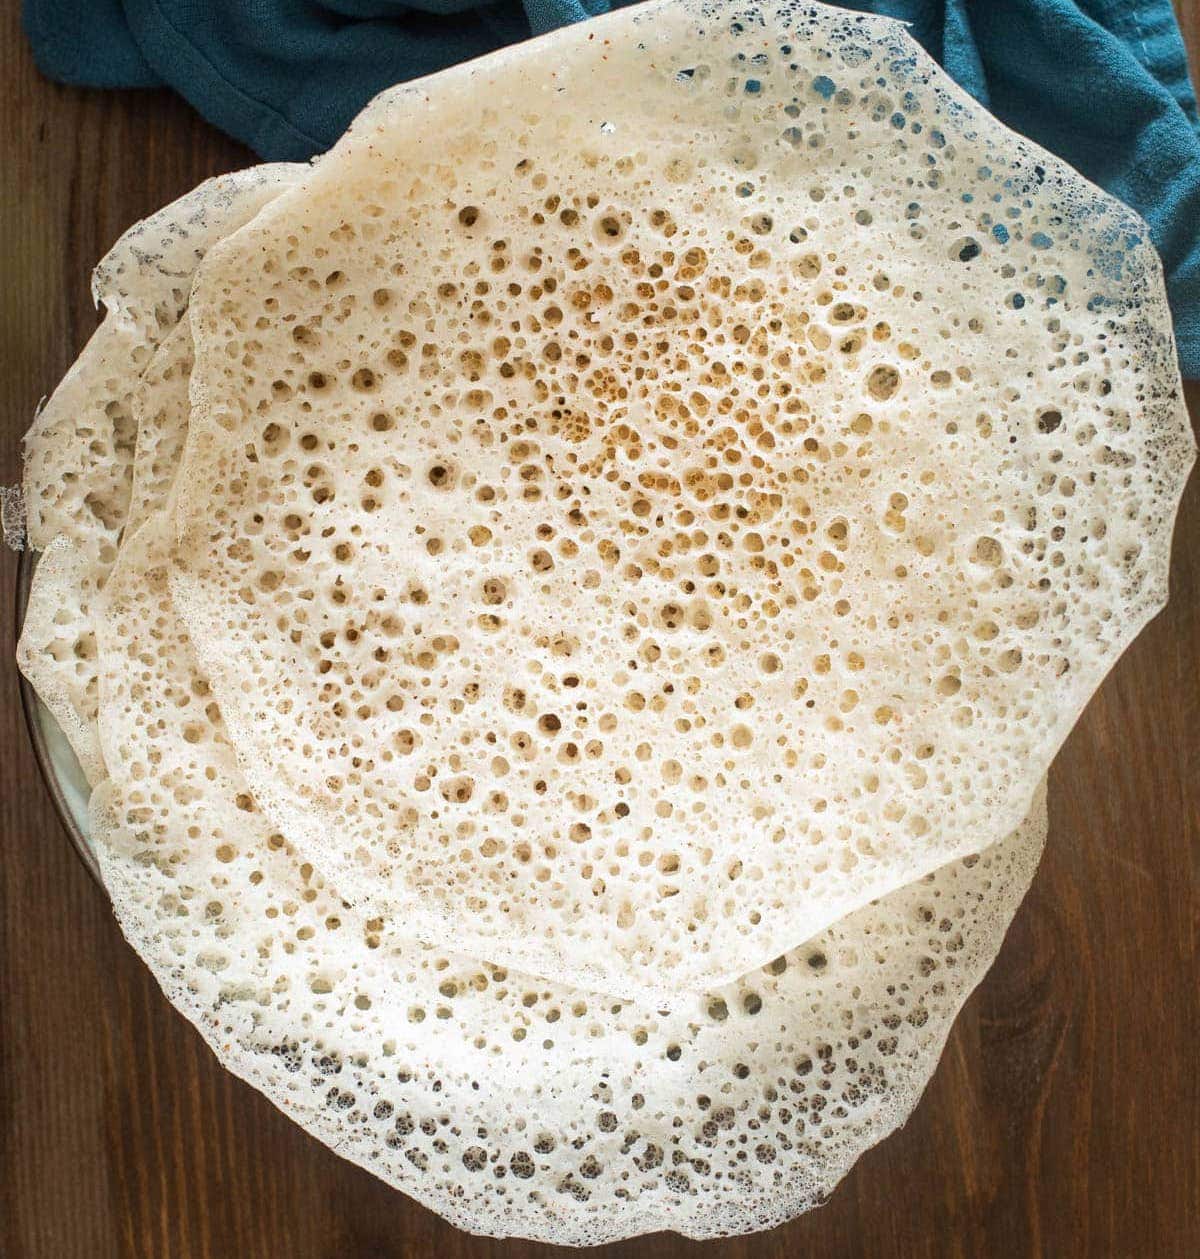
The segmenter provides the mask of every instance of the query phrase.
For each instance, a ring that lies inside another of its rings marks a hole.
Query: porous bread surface
[[[293,164],[269,164],[217,176],[129,229],[95,268],[92,285],[93,299],[106,308],[105,318],[77,360],[38,415],[24,440],[24,486],[29,544],[41,551],[60,533],[76,540],[101,532],[115,543],[128,506],[136,432],[132,398],[137,382],[161,337],[175,325],[186,306],[196,265],[213,244],[242,225],[306,167]]]
[[[98,696],[95,626],[90,598],[83,597],[91,588],[89,576],[108,556],[94,553],[95,538],[76,543],[59,534],[41,556],[32,578],[21,635],[15,652],[18,666],[64,733],[89,784],[95,785],[105,776],[96,723]]]
[[[1160,268],[1141,221],[1059,162],[1011,134],[960,93],[894,23],[811,6],[666,3],[624,12],[383,95],[311,175],[205,261],[193,296],[194,406],[177,511],[175,593],[255,797],[277,827],[363,913],[404,919],[420,937],[561,980],[665,1003],[756,967],[869,901],[1013,830],[1061,740],[1112,662],[1165,597],[1172,518],[1194,448],[1182,401]]]
[[[127,231],[94,271],[93,295],[106,306],[106,317],[25,436],[24,496],[28,544],[43,552],[33,581],[17,653],[19,666],[67,736],[90,783],[95,784],[104,773],[95,721],[96,697],[94,609],[117,553],[118,542],[132,510],[135,522],[160,504],[176,467],[187,419],[187,376],[191,361],[191,332],[178,326],[199,258],[218,239],[238,229],[306,167],[279,164],[259,166],[212,179]],[[164,357],[154,349],[164,339]]]
[[[133,531],[151,515],[164,508],[179,463],[187,431],[189,411],[189,382],[193,355],[190,325],[184,317],[162,341],[146,369],[133,395],[133,408],[137,429],[130,501],[125,528]]]
[[[990,963],[1037,864],[1045,831],[1044,791],[1017,832],[978,856],[954,863],[845,919],[807,944],[733,984],[690,998],[669,1014],[642,1003],[616,1000],[406,940],[402,923],[358,915],[269,821],[253,800],[169,594],[169,540],[161,519],[153,518],[127,542],[105,593],[101,636],[102,726],[116,741],[106,752],[115,774],[93,794],[93,833],[103,874],[123,929],[176,1006],[194,1022],[224,1066],[254,1084],[314,1136],[470,1231],[576,1244],[597,1243],[666,1227],[699,1238],[766,1228],[822,1201],[861,1153],[904,1121],[932,1073],[957,1010]]]

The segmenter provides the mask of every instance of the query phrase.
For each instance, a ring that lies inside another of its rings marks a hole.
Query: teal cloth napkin
[[[304,159],[331,146],[364,103],[384,87],[620,6],[621,0],[269,0],[25,0],[25,25],[39,68],[59,82],[98,87],[172,86],[210,121],[272,161]],[[1009,125],[1057,154],[1143,215],[1164,261],[1183,375],[1200,377],[1200,126],[1182,40],[1169,0],[846,0],[844,7],[881,12],[910,22],[913,34],[963,87]]]

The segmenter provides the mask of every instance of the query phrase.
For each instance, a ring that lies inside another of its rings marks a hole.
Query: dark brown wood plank
[[[993,970],[965,1009],[927,1096],[904,1130],[864,1157],[826,1207],[767,1235],[701,1247],[664,1234],[605,1249],[612,1256],[846,1259],[1013,1259],[1017,1256],[1183,1256],[1200,1252],[1200,1009],[1195,972],[1200,831],[1200,488],[1191,486],[1176,535],[1172,603],[1126,654],[1066,745],[1052,773],[1050,844],[1039,875]],[[469,1238],[305,1137],[256,1093],[223,1072],[122,941],[103,898],[75,860],[39,781],[21,718],[12,663],[0,667],[0,1252],[9,1259],[411,1259],[437,1252],[450,1259],[551,1255],[550,1248]],[[18,479],[19,439],[40,396],[50,390],[94,327],[87,272],[120,230],[207,175],[251,160],[167,93],[89,93],[58,88],[38,78],[9,4],[0,21],[0,314],[0,483]],[[1178,4],[1194,57],[1200,54],[1200,3]],[[0,553],[0,591],[14,589],[15,561]],[[1200,388],[1188,390],[1194,416],[1200,413]],[[11,627],[1,649],[11,663]]]

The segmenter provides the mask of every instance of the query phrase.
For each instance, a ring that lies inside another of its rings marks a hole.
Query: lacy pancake
[[[31,541],[41,551],[20,663],[67,730],[93,783],[91,839],[122,930],[217,1056],[321,1140],[470,1231],[584,1245],[667,1228],[701,1238],[765,1228],[823,1201],[861,1152],[905,1121],[936,1065],[957,1010],[993,960],[1036,866],[1047,826],[1043,774],[1078,712],[1124,646],[1164,600],[1173,514],[1193,457],[1158,264],[1138,219],[966,100],[892,22],[806,5],[669,2],[617,13],[383,95],[314,168],[263,167],[205,185],[125,235],[97,273],[109,315],[26,439]]]
[[[310,175],[207,257],[193,294],[194,406],[177,509],[175,594],[255,795],[279,828],[362,912],[402,916],[420,937],[559,979],[664,1003],[762,964],[878,896],[1000,839],[1020,822],[1056,748],[1113,660],[1164,599],[1173,510],[1192,457],[1158,262],[1133,215],[966,103],[890,23],[786,6],[708,23],[695,5],[667,3],[556,34],[553,57],[522,48],[382,96]]]

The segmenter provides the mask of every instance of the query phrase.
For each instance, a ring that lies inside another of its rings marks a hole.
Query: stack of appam
[[[1173,515],[1194,456],[1159,265],[1140,219],[965,98],[894,22],[811,4],[664,0],[589,22],[382,94],[313,166],[267,165],[210,181],[122,236],[94,275],[106,318],[26,437],[27,537],[40,554],[18,657],[92,782],[92,841],[123,932],[220,1058],[320,1139],[467,1230],[585,1245],[667,1227],[697,1238],[763,1229],[823,1201],[861,1152],[903,1123],[930,1078],[957,1010],[991,963],[1036,867],[1046,832],[1045,771],[1118,654],[1165,601]]]

